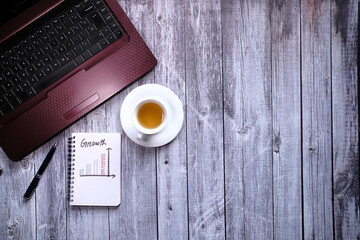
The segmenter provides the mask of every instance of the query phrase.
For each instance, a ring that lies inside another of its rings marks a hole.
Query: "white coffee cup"
[[[155,97],[148,97],[140,100],[135,106],[133,111],[132,116],[133,123],[138,132],[137,135],[137,139],[140,141],[144,140],[145,136],[159,133],[165,126],[167,122],[167,110],[166,106],[162,101]]]

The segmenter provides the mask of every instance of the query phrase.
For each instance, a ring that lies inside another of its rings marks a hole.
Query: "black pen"
[[[42,175],[52,158],[56,149],[58,142],[56,142],[52,147],[47,155],[45,159],[41,165],[37,173],[33,179],[24,195],[24,197],[27,201],[28,200],[30,199],[33,192],[36,188],[39,182]]]

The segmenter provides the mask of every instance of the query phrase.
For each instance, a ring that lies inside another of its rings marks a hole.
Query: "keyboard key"
[[[73,22],[77,22],[81,19],[80,18],[77,12],[75,10],[74,12],[70,14],[70,17]]]
[[[56,68],[60,67],[60,64],[58,60],[54,60],[51,64],[51,67],[54,69],[58,69]]]
[[[116,38],[114,34],[112,33],[106,37],[107,40],[110,44],[116,41]]]
[[[101,51],[101,49],[97,43],[95,44],[91,47],[89,49],[92,54],[93,55],[94,55]]]
[[[90,34],[92,34],[97,31],[97,30],[94,24],[90,25],[92,26],[88,26],[90,27],[87,29]]]
[[[67,50],[64,46],[60,46],[57,50],[58,50],[59,54],[62,54],[66,52]]]
[[[72,59],[76,57],[76,55],[74,51],[75,50],[70,50],[70,51],[66,53],[66,56],[70,59]]]
[[[25,80],[28,78],[29,74],[28,75],[27,71],[24,70],[22,71],[18,74],[18,76],[20,79]]]
[[[87,50],[85,51],[80,55],[85,59],[86,60],[87,60],[92,56],[90,52]]]
[[[12,90],[11,90],[13,94],[14,95],[16,96],[23,91],[22,90],[19,86],[14,86],[16,87],[12,88]]]
[[[96,6],[98,6],[102,5],[102,4],[101,0],[95,0],[95,2],[94,2]]]
[[[41,39],[43,42],[47,42],[51,39],[50,38],[48,34],[44,34],[41,38]]]
[[[37,78],[40,80],[43,80],[41,79],[45,77],[45,75],[42,70],[38,70],[36,73]]]
[[[15,85],[20,84],[21,83],[21,79],[17,76],[14,76],[11,80],[11,82]]]
[[[44,52],[40,49],[35,51],[35,56],[36,54],[37,58],[40,58],[44,56]]]
[[[110,12],[109,12],[105,14],[104,17],[105,21],[110,22],[112,19],[113,21],[113,18]]]
[[[51,58],[49,56],[45,56],[42,60],[45,64],[49,64],[51,62]]]
[[[19,63],[22,68],[23,68],[27,67],[29,63],[28,63],[26,59],[24,59],[19,62]]]
[[[111,30],[115,30],[119,28],[119,26],[114,20],[109,23],[109,28],[110,26]]]
[[[73,60],[75,61],[77,66],[81,65],[85,60],[83,59],[81,55],[79,56],[78,56]]]
[[[22,91],[17,94],[17,98],[21,105],[23,103],[30,98],[30,96],[27,91],[20,90]]]
[[[4,95],[6,98],[8,102],[13,108],[14,109],[20,105],[20,104],[17,99],[15,95],[10,91],[4,94]]]
[[[54,59],[58,58],[59,54],[57,50],[51,50],[49,53],[50,57],[53,59]]]
[[[91,43],[93,44],[99,41],[104,38],[104,35],[100,32],[98,32],[92,35],[88,38]]]
[[[72,35],[73,37],[75,33],[74,32],[71,28],[67,28],[64,32],[65,36],[68,38],[72,37]]]
[[[84,30],[83,30],[78,34],[80,35],[82,39],[87,39],[90,35],[85,28]]]
[[[34,75],[32,75],[32,76],[28,78],[29,83],[32,85],[33,85],[38,82],[38,80],[36,76]]]
[[[49,64],[47,67],[46,65],[43,69],[43,70],[45,74],[46,75],[50,74],[52,70],[51,66]]]
[[[65,35],[63,34],[59,36],[58,39],[60,43],[62,43],[66,41],[67,39]]]
[[[13,64],[12,70],[15,74],[19,72],[21,69],[20,65],[16,64],[14,66]]]
[[[65,29],[64,25],[60,22],[55,26],[55,29],[59,32],[61,32]]]
[[[104,6],[102,7],[100,7],[99,11],[102,15],[106,15],[104,14],[108,13],[108,9]]]
[[[72,39],[72,41],[76,44],[78,44],[83,40],[79,37],[81,36],[75,35]]]
[[[86,49],[90,47],[90,43],[89,40],[83,40],[85,41],[81,42],[81,45],[83,49]]]
[[[29,88],[25,90],[30,97],[34,96],[36,93],[34,89],[33,88]]]
[[[5,77],[0,73],[0,85],[5,81]]]
[[[62,65],[66,64],[69,60],[70,59],[66,56],[64,55],[62,56],[58,59],[60,63],[60,65]]]
[[[23,81],[20,85],[20,87],[24,90],[31,88],[30,84],[26,81]]]
[[[77,33],[78,32],[82,29],[79,24],[76,24],[72,26],[71,29],[75,32]]]
[[[81,46],[82,45],[78,45],[74,47],[73,46],[73,50],[74,50],[76,55],[79,55],[82,51],[83,50]]]
[[[31,65],[32,66],[30,66],[26,69],[27,73],[32,74],[34,74],[36,72],[36,68],[35,67]]]
[[[99,46],[103,49],[107,47],[109,44],[107,40],[105,39],[102,40],[98,42]]]
[[[84,28],[86,28],[90,26],[90,25],[89,21],[85,18],[86,19],[81,19],[79,22],[80,25]]]
[[[13,84],[9,79],[8,81],[7,81],[3,84],[3,88],[7,91],[11,89],[14,85]]]
[[[100,16],[98,12],[96,12],[90,15],[90,21],[95,24],[95,26],[98,28],[96,29],[101,29],[104,25],[105,27],[105,23],[101,16]]]
[[[3,104],[7,103],[7,101],[4,96],[0,96],[0,106],[5,105]]]
[[[114,33],[117,38],[118,39],[122,37],[123,35],[123,31],[120,29],[119,29],[114,32]]]
[[[3,116],[7,114],[8,113],[13,110],[13,109],[10,104],[11,103],[5,103],[7,104],[3,104],[0,108],[0,110]]]
[[[75,45],[73,41],[71,39],[67,41],[66,44],[65,44],[68,49],[70,49]]]
[[[102,32],[104,36],[106,36],[111,33],[111,28],[110,30],[109,26],[105,26],[105,27],[101,29],[101,33]]]
[[[65,27],[68,28],[72,27],[73,26],[73,22],[69,19],[64,19],[62,22]]]
[[[84,17],[89,14],[95,11],[95,7],[90,3],[91,4],[88,4],[80,9],[78,9],[78,12],[80,16]]]
[[[9,77],[13,76],[13,72],[9,69],[4,72],[4,76],[9,78]]]
[[[55,48],[59,45],[59,41],[56,39],[55,39],[50,43],[51,47]]]

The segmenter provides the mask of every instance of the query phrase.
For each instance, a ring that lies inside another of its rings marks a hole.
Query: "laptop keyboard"
[[[123,30],[103,0],[84,0],[80,1],[69,1],[75,4],[67,7],[62,11],[48,17],[47,21],[31,31],[28,35],[20,37],[20,40],[15,42],[15,44],[7,44],[6,49],[1,49],[0,54],[0,118],[6,115],[34,96],[102,50],[123,36]],[[48,14],[52,14],[51,10]]]

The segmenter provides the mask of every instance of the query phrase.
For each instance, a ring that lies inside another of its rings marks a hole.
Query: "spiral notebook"
[[[121,202],[121,137],[120,133],[73,133],[69,141],[69,197],[70,205],[85,206],[118,206]]]

